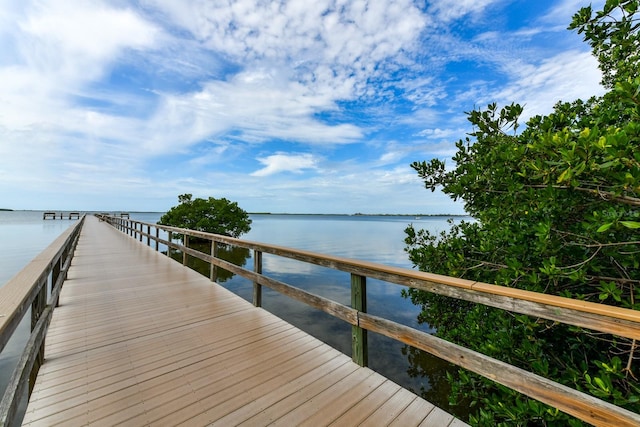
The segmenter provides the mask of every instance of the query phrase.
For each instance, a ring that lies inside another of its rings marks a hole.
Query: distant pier
[[[46,211],[48,212],[43,212],[43,220],[51,219],[56,220],[59,216],[59,219],[64,219],[65,215],[64,211],[59,213],[51,211]],[[80,213],[78,212],[70,212],[66,214],[66,215],[69,220],[74,219],[80,219]]]
[[[123,212],[119,213],[102,213],[98,216],[105,217],[113,216],[114,217],[125,218],[129,219],[130,218],[130,214],[126,212]]]
[[[58,213],[54,211],[47,211],[43,213],[43,220],[51,219],[56,220],[57,218],[62,219],[66,218],[70,220],[75,219],[80,219],[80,212],[67,212],[69,213],[62,212]],[[106,213],[102,213],[103,216],[108,216],[112,215],[116,217],[124,218],[128,219],[130,218],[130,214],[126,212],[121,213],[117,214]]]

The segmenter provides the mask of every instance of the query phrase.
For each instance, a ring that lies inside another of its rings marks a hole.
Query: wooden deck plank
[[[172,347],[156,348],[150,346],[153,337],[146,336],[138,340],[123,341],[104,348],[93,350],[93,363],[92,370],[97,373],[101,373],[113,365],[123,363],[123,356],[131,354],[136,356],[135,361],[138,357],[143,358],[146,353],[152,353],[147,357],[161,357],[166,352],[172,352],[179,351]],[[210,346],[215,343],[193,333],[192,329],[186,328],[180,328],[173,331],[167,331],[165,338],[170,337],[173,345],[179,349],[196,349],[201,346]],[[70,378],[77,370],[77,366],[82,365],[86,356],[84,352],[67,356],[59,363],[55,367],[42,372],[43,377],[42,381],[48,381],[52,376],[57,382],[60,375]],[[242,317],[234,316],[216,325],[216,327],[226,327],[237,326],[236,330],[230,329],[220,332],[220,339],[250,334],[252,330],[246,331],[247,322],[243,322]],[[61,356],[48,356],[52,359],[61,358]],[[210,320],[209,325],[214,324]]]
[[[152,364],[147,365],[141,364],[137,370],[133,367],[129,369],[123,369],[120,371],[116,371],[114,375],[103,374],[104,376],[97,375],[92,379],[87,376],[82,376],[72,384],[65,384],[66,387],[59,387],[53,386],[47,390],[46,395],[42,393],[37,396],[37,404],[34,400],[34,407],[45,406],[62,398],[69,399],[78,394],[88,393],[90,399],[97,399],[105,395],[117,392],[118,390],[125,389],[134,383],[139,384],[158,378],[165,378],[165,381],[171,381],[173,374],[183,375],[190,370],[204,369],[203,363],[216,363],[220,359],[211,359],[210,357],[209,362],[205,362],[189,365],[179,371],[176,368],[181,365],[177,364],[172,365],[173,370],[170,374],[158,375],[165,371],[166,362],[158,367]],[[85,389],[77,388],[83,386],[87,384]]]
[[[287,414],[297,407],[305,403],[312,398],[337,382],[341,379],[349,375],[358,369],[357,365],[350,363],[350,360],[346,356],[341,359],[345,362],[333,370],[329,371],[323,371],[321,376],[317,378],[309,377],[310,382],[302,387],[298,389],[296,393],[287,394],[284,398],[278,401],[238,425],[254,426],[261,424],[270,424]]]
[[[289,359],[283,360],[255,375],[250,375],[243,378],[237,377],[238,381],[226,388],[223,394],[209,396],[208,401],[215,399],[217,406],[209,406],[206,414],[187,406],[162,418],[163,422],[174,425],[185,422],[196,417],[203,420],[202,424],[209,424],[214,421],[224,419],[221,425],[236,425],[239,421],[237,417],[232,421],[233,416],[227,416],[233,412],[239,410],[246,410],[248,404],[258,397],[278,387],[286,387],[289,381],[298,377],[304,372],[313,369],[329,358],[331,353],[326,347],[322,345],[321,354],[312,347]]]
[[[426,418],[435,410],[435,406],[429,402],[421,399],[416,399],[399,414],[390,424],[390,426],[397,427],[403,427],[410,422],[415,422],[415,419]],[[435,423],[433,426],[439,426],[444,425]]]
[[[331,426],[342,426],[347,427],[359,425],[382,405],[387,400],[397,392],[401,387],[389,380],[385,380],[380,386],[365,397],[334,421],[331,424]]]
[[[68,406],[69,399],[79,393],[87,393],[89,402],[109,395],[111,399],[117,399],[120,391],[124,390],[125,398],[132,393],[131,386],[136,385],[140,387],[144,386],[146,381],[158,378],[163,378],[165,383],[184,377],[192,372],[197,376],[201,375],[202,370],[206,369],[208,364],[215,364],[217,371],[228,373],[230,369],[242,366],[239,362],[238,354],[227,352],[208,351],[209,358],[203,360],[200,351],[195,357],[180,357],[169,361],[163,360],[157,363],[142,364],[138,369],[121,369],[113,375],[95,378],[92,382],[87,376],[83,377],[88,388],[71,389],[65,395],[60,387],[51,387],[49,399],[39,397],[38,404],[34,403],[34,408],[47,405],[52,401],[62,400]],[[251,354],[248,352],[240,356],[250,361],[252,360]],[[287,327],[287,331],[298,332],[301,337],[307,337],[300,331]],[[152,384],[156,389],[163,384],[157,381]],[[172,368],[167,373],[167,367]],[[176,374],[179,378],[174,378]]]
[[[334,396],[343,394],[349,392],[353,384],[357,384],[368,379],[374,372],[367,369],[356,369],[350,374],[341,378],[312,397],[304,402],[298,405],[283,416],[276,420],[272,425],[277,426],[283,426],[302,425],[311,415],[321,411],[326,411],[326,409],[332,401]],[[327,416],[331,417],[330,411]]]
[[[432,415],[433,406],[369,369],[359,367],[343,354],[267,312],[252,305],[229,291],[93,218],[88,216],[47,336],[44,364],[39,374],[22,424],[30,426],[79,425],[262,425],[266,424],[353,425],[362,421],[371,425],[383,425],[392,422],[418,425]]]
[[[247,360],[240,364],[236,363],[226,369],[222,369],[218,366],[214,366],[207,370],[201,370],[186,378],[191,388],[196,395],[198,400],[194,403],[194,398],[190,396],[181,396],[176,399],[173,393],[170,411],[169,406],[156,401],[154,406],[148,409],[146,416],[151,422],[160,422],[173,412],[180,410],[195,413],[199,412],[195,407],[207,401],[207,412],[211,415],[215,416],[218,403],[226,401],[246,389],[248,383],[249,387],[254,386],[259,381],[255,378],[266,371],[268,375],[273,375],[272,368],[274,362],[279,359],[286,362],[292,357],[316,347],[312,342],[316,340],[308,340],[306,346],[299,344],[300,339],[294,339],[285,345],[276,347],[269,358],[263,361],[251,355]],[[130,421],[135,425],[141,420],[134,419]],[[311,337],[306,336],[301,339],[304,340]]]
[[[372,370],[372,375],[368,376],[362,381],[340,393],[335,390],[327,390],[322,401],[316,400],[315,406],[318,410],[308,411],[310,416],[299,424],[311,427],[331,423],[349,410],[379,387],[385,380],[384,376],[374,375]],[[361,370],[366,372],[366,369]]]
[[[397,416],[417,398],[416,396],[404,389],[400,388],[392,395],[369,416],[359,426],[369,426],[373,427],[389,425]]]
[[[251,398],[250,402],[243,405],[212,422],[211,426],[218,426],[222,427],[230,425],[238,425],[248,420],[258,414],[266,414],[266,410],[287,397],[296,394],[307,385],[313,383],[335,369],[341,366],[350,363],[348,359],[334,349],[330,349],[327,353],[327,360],[314,355],[314,362],[319,362],[315,366],[313,362],[305,366],[306,372],[302,373],[296,371],[297,376],[292,379],[288,379],[286,373],[281,377],[287,383],[272,387],[271,389],[252,388],[246,393],[246,397]],[[254,421],[265,419],[261,416],[258,416]],[[230,400],[229,404],[235,404],[236,402]]]
[[[189,326],[174,329],[166,332],[163,339],[172,344],[166,351],[179,351],[174,348],[195,349],[199,346],[208,346],[215,345],[219,347],[237,342],[236,337],[240,336],[244,339],[249,339],[257,334],[261,333],[260,327],[266,327],[270,323],[264,322],[257,325],[253,319],[243,313],[238,313],[216,322],[212,320],[200,323],[200,327],[215,327],[220,329],[217,333],[203,336]],[[103,359],[111,360],[115,358],[119,360],[121,356],[138,351],[147,351],[152,343],[156,334],[116,343],[110,346],[106,346],[91,350],[95,364],[100,365]],[[44,380],[48,378],[49,372],[54,373],[58,370],[75,370],[75,366],[83,363],[87,353],[81,352],[63,357],[65,359],[43,372]],[[285,325],[275,325],[274,330],[288,327]],[[48,356],[49,360],[61,358],[61,356]]]
[[[453,416],[438,408],[434,408],[427,416],[424,420],[420,425],[422,427],[448,426],[455,420]]]

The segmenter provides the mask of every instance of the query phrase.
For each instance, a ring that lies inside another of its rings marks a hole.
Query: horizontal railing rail
[[[33,387],[38,370],[44,359],[44,341],[54,308],[57,304],[61,288],[69,268],[85,217],[83,215],[76,224],[71,226],[0,289],[0,352],[3,350],[27,312],[31,309],[31,333],[5,390],[0,406],[0,426],[12,425],[20,400],[28,380],[30,393]],[[50,283],[51,287],[46,286]]]
[[[141,242],[145,239],[148,246],[154,241],[156,251],[162,245],[166,245],[168,257],[174,250],[182,252],[182,263],[187,264],[187,255],[211,263],[210,278],[215,281],[217,268],[222,268],[253,281],[253,305],[261,306],[262,296],[261,287],[266,286],[289,297],[323,311],[352,325],[352,359],[363,366],[367,366],[367,331],[372,331],[420,349],[492,380],[594,425],[601,426],[640,426],[640,415],[522,369],[418,330],[366,312],[366,279],[370,278],[498,308],[632,339],[640,339],[640,312],[633,310],[527,291],[402,268],[322,254],[191,230],[154,224],[118,217],[98,216],[113,226]],[[262,275],[262,255],[265,253],[346,272],[351,274],[351,307]],[[216,257],[219,243],[253,250],[254,268],[250,270]],[[188,246],[190,237],[211,241],[211,255]],[[167,234],[167,239],[160,237],[160,230]],[[176,235],[181,237],[183,244],[175,241]]]

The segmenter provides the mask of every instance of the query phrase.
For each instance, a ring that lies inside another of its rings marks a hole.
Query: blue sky
[[[163,0],[115,1],[0,0],[0,207],[23,209],[165,211],[177,203],[177,195],[190,192],[196,197],[226,197],[250,212],[331,213],[463,213],[462,205],[425,189],[409,165],[413,161],[452,157],[456,141],[472,130],[463,112],[495,102],[501,105],[517,102],[525,105],[524,118],[550,112],[554,103],[603,94],[597,64],[579,35],[566,29],[574,13],[589,2],[574,0],[444,0],[422,1],[400,0],[353,1]]]

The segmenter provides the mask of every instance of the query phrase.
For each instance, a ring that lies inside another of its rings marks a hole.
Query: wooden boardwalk
[[[76,252],[46,339],[45,362],[40,371],[22,424],[31,426],[120,425],[141,426],[202,425],[283,425],[405,426],[418,425],[459,427],[466,425],[445,412],[367,368],[360,367],[345,355],[262,309],[257,308],[201,275],[158,253],[93,217],[87,217]]]

